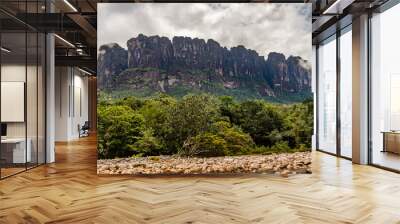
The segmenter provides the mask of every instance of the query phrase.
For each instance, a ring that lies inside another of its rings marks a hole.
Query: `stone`
[[[117,159],[109,160],[98,160],[97,169],[97,174],[108,174],[153,175],[168,174],[179,175],[217,173],[273,173],[285,177],[291,175],[302,173],[311,173],[311,164],[305,165],[311,161],[311,156],[309,152],[301,152],[289,154],[258,155],[250,156],[234,156],[203,158],[193,158],[187,157],[183,158],[175,156],[159,156],[156,162],[150,157]]]
[[[290,172],[288,170],[284,170],[279,174],[283,177],[288,177]]]

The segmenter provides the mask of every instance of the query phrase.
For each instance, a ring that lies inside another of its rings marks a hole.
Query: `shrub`
[[[168,143],[169,147],[179,149],[183,144],[185,140],[189,138],[208,131],[212,123],[219,117],[220,117],[218,109],[218,102],[216,98],[209,95],[204,94],[202,95],[190,95],[186,96],[175,105],[171,109],[170,113],[167,115],[169,116],[167,126],[173,129],[165,139]]]
[[[140,99],[137,98],[133,96],[129,96],[122,99],[117,100],[115,104],[117,105],[121,105],[128,106],[132,109],[135,110],[139,109],[143,106],[144,102]]]
[[[163,147],[157,138],[155,138],[150,130],[147,130],[143,132],[143,136],[134,143],[133,148],[136,155],[141,156],[153,156],[160,155],[162,152]]]
[[[278,142],[272,146],[270,147],[270,151],[276,153],[280,153],[291,152],[292,150],[288,145],[288,143],[284,141],[279,141],[281,142]]]
[[[231,155],[246,154],[250,149],[254,147],[254,143],[252,139],[249,134],[243,132],[243,131],[236,127],[232,127],[230,123],[225,121],[220,121],[215,123],[214,122],[212,130],[219,136],[225,140],[226,144],[226,150],[225,154],[227,155]]]
[[[283,119],[282,114],[278,107],[256,100],[258,101],[245,101],[235,108],[232,119],[233,123],[241,127],[243,131],[250,135],[257,145],[272,146],[277,142],[276,135],[271,135],[271,133],[280,133],[283,129]]]
[[[218,98],[207,94],[199,95],[187,95],[180,100],[166,95],[161,95],[146,99],[142,98],[130,97],[115,99],[104,93],[100,92],[100,100],[98,106],[98,144],[99,158],[113,158],[117,157],[171,155],[177,153],[188,156],[220,156],[224,155],[259,154],[300,151],[304,151],[310,148],[313,125],[313,109],[311,99],[300,104],[284,105],[278,105],[270,104],[260,100],[250,100],[242,102],[235,101],[232,97],[222,96]]]
[[[237,106],[237,104],[232,96],[220,96],[219,99],[221,103],[220,104],[220,111],[222,116],[229,118],[229,121],[231,121],[234,115],[234,112]]]
[[[282,142],[277,142],[277,143],[270,147],[264,146],[256,146],[250,149],[248,153],[249,154],[262,154],[266,155],[274,153],[289,153],[293,152],[298,151],[298,150],[290,148],[287,143],[288,142],[280,141]]]
[[[135,113],[130,107],[117,105],[108,105],[110,106],[98,107],[98,141],[99,157],[102,158],[128,157],[135,153],[135,150],[133,146],[143,135],[144,126],[143,125],[143,117],[139,114]]]
[[[287,138],[284,140],[288,141],[290,147],[295,148],[299,148],[301,144],[304,147],[311,148],[311,137],[313,133],[313,100],[307,100],[300,104],[295,104],[291,106],[288,110],[287,114],[285,116],[285,126],[287,130],[287,135],[286,133]]]
[[[183,146],[179,151],[179,156],[188,156],[205,157],[224,156],[227,149],[227,144],[225,140],[219,136],[208,132],[202,133],[194,137],[190,137],[184,142]]]
[[[176,153],[176,146],[172,143],[174,143],[174,132],[170,124],[171,123],[170,119],[173,119],[171,115],[172,108],[176,105],[176,100],[170,97],[163,96],[155,99],[147,100],[139,112],[142,114],[145,120],[146,127],[152,130],[153,135],[159,142],[164,147],[158,151],[162,154],[172,154]]]

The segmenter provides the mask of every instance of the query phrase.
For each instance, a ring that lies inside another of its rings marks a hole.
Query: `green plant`
[[[267,103],[261,100],[249,100],[242,102],[237,101],[232,97],[227,96],[217,97],[208,94],[194,95],[187,95],[181,99],[162,94],[148,98],[128,96],[134,94],[127,91],[118,96],[113,93],[99,92],[98,117],[98,144],[99,158],[115,158],[166,155],[178,154],[189,156],[210,156],[277,153],[284,152],[305,151],[310,149],[313,124],[313,111],[312,100],[308,100],[302,103],[288,105]]]
[[[254,143],[252,139],[249,134],[245,133],[240,129],[237,127],[232,127],[230,123],[225,121],[219,121],[215,123],[214,122],[212,129],[216,135],[217,135],[224,139],[226,143],[226,149],[225,154],[228,155],[233,155],[246,154],[250,149],[254,147]]]
[[[149,159],[156,162],[160,161],[160,157],[156,156],[152,156],[148,158],[151,158]]]
[[[182,146],[184,141],[190,137],[192,137],[204,132],[208,131],[212,123],[220,116],[218,109],[218,103],[216,98],[210,95],[188,95],[183,98],[175,105],[171,109],[169,112],[169,117],[167,120],[167,124],[172,130],[167,137],[167,141],[169,142],[170,146],[178,149]]]
[[[186,156],[205,157],[224,156],[227,149],[227,145],[225,140],[219,136],[211,133],[205,132],[207,133],[202,133],[194,137],[190,137],[185,141],[183,145],[177,153],[181,156]]]
[[[162,151],[163,147],[157,138],[156,138],[152,135],[152,131],[148,130],[143,131],[143,136],[136,141],[133,146],[133,151],[134,149],[135,154],[142,156],[151,156],[160,155],[161,151]]]
[[[281,142],[278,142],[272,146],[270,147],[270,151],[275,153],[279,153],[290,152],[292,151],[292,148],[289,147],[287,142],[283,141],[279,141]]]
[[[232,114],[232,122],[242,128],[242,130],[250,135],[257,145],[271,146],[275,144],[276,140],[275,135],[271,135],[271,133],[278,133],[283,130],[283,119],[282,114],[278,107],[258,100],[253,101],[246,101],[242,103],[238,106],[233,109]]]
[[[135,110],[140,109],[143,105],[144,104],[143,100],[139,99],[138,98],[133,96],[128,96],[130,97],[125,97],[116,101],[115,104],[116,105],[121,105],[128,106],[132,109]]]
[[[106,106],[100,106],[98,109],[98,139],[99,157],[102,158],[128,157],[135,153],[134,145],[143,135],[144,128],[143,117],[127,106],[115,105],[110,105]]]
[[[290,106],[285,116],[284,123],[287,132],[286,136],[289,136],[285,140],[293,143],[288,145],[292,146],[290,147],[297,148],[301,145],[305,147],[311,148],[311,137],[313,133],[313,102],[311,98],[299,104],[295,104]]]

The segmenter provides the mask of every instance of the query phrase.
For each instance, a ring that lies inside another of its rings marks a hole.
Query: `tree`
[[[115,105],[108,105],[110,106],[98,107],[98,139],[99,157],[102,158],[128,157],[134,154],[135,152],[134,144],[143,136],[144,124],[143,117],[127,106]]]
[[[238,155],[254,153],[286,152],[310,148],[313,129],[313,110],[312,99],[299,104],[286,105],[278,104],[270,104],[260,100],[250,100],[242,102],[236,102],[232,97],[204,95],[188,95],[180,99],[173,98],[167,95],[159,95],[153,98],[142,99],[134,97],[129,97],[121,99],[111,99],[98,103],[98,142],[99,158],[108,158],[138,156],[169,155],[176,154],[191,156],[209,156]]]
[[[232,121],[234,115],[233,113],[236,108],[238,105],[232,96],[221,96],[219,97],[220,103],[220,111],[222,116],[229,118],[229,121]]]
[[[294,146],[289,144],[292,147],[300,147],[303,145],[308,148],[312,147],[311,146],[311,137],[313,133],[313,103],[312,98],[311,100],[307,100],[302,103],[292,105],[288,110],[287,114],[285,114],[285,126],[287,130],[288,136],[291,136],[294,140],[295,144]]]
[[[152,134],[159,142],[162,146],[162,149],[159,150],[159,153],[164,154],[171,154],[176,153],[176,146],[170,142],[174,142],[174,131],[171,125],[172,121],[169,121],[174,118],[171,116],[171,112],[178,102],[173,98],[164,95],[153,99],[146,100],[139,112],[143,115],[145,122],[146,127],[151,130]]]
[[[198,134],[194,137],[190,137],[184,142],[183,146],[179,150],[179,155],[184,156],[210,157],[219,156],[224,156],[227,149],[227,144],[225,140],[221,137],[215,134],[207,132]]]
[[[226,144],[226,149],[225,154],[228,155],[234,155],[245,154],[249,152],[255,145],[250,135],[246,133],[243,132],[240,128],[233,126],[228,122],[224,121],[219,121],[214,123],[211,130],[214,133],[225,140]]]
[[[129,96],[122,99],[117,100],[115,104],[118,105],[122,105],[129,106],[131,109],[136,110],[140,109],[143,105],[144,104],[143,100],[137,98],[133,96]]]
[[[156,156],[162,154],[163,150],[163,146],[157,138],[153,136],[153,134],[150,129],[148,129],[143,132],[143,136],[134,143],[133,148],[136,156]]]
[[[207,132],[214,121],[220,116],[218,108],[218,102],[216,98],[209,95],[204,94],[202,95],[187,95],[174,106],[171,109],[169,114],[168,125],[173,130],[167,137],[167,141],[173,146],[177,149],[182,147],[184,141],[190,137],[194,137],[200,133]]]
[[[244,132],[249,133],[257,145],[271,146],[280,140],[281,140],[280,132],[283,128],[283,119],[282,115],[277,106],[271,105],[258,100],[256,101],[246,101],[242,103],[237,107],[233,113],[233,123],[241,127]]]

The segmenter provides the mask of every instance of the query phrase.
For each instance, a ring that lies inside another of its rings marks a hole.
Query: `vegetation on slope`
[[[215,96],[206,94],[188,95],[178,99],[170,96],[161,94],[150,98],[137,98],[132,96],[118,99],[108,97],[101,95],[98,107],[98,147],[100,159],[137,156],[174,155],[208,157],[215,156],[253,154],[267,154],[275,152],[285,152],[304,151],[310,149],[313,123],[313,110],[312,101],[308,100],[301,103],[288,105],[268,103],[262,100],[256,100],[236,101],[232,96]]]

